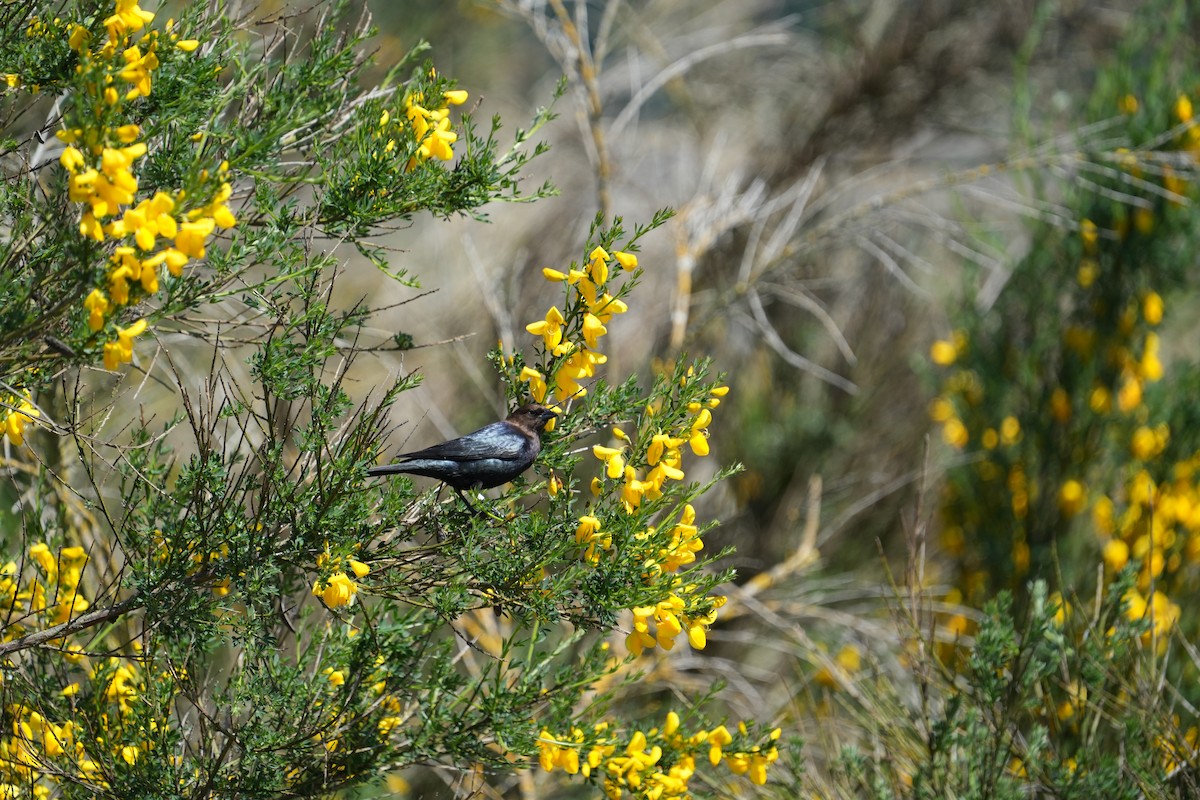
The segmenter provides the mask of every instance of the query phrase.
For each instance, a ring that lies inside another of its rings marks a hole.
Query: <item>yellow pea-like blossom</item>
[[[1099,231],[1097,225],[1091,220],[1085,218],[1080,224],[1080,233],[1084,246],[1085,252],[1092,253],[1096,251],[1099,235]]]
[[[942,434],[943,441],[947,444],[957,449],[962,449],[969,443],[969,433],[965,425],[956,417],[952,417],[943,423]]]
[[[1086,507],[1086,489],[1080,481],[1073,479],[1069,479],[1063,483],[1059,490],[1058,505],[1063,514],[1068,517],[1075,516]]]
[[[638,267],[638,260],[636,254],[619,251],[617,251],[612,255],[620,265],[624,271],[631,271]]]
[[[931,345],[930,352],[931,360],[936,364],[943,366],[948,366],[953,364],[957,360],[958,354],[957,348],[951,341],[945,340],[938,340]]]
[[[358,586],[344,572],[336,572],[322,585],[321,581],[314,582],[312,594],[321,598],[330,609],[337,609],[350,605],[353,601],[358,590]]]
[[[1098,414],[1105,414],[1111,411],[1112,407],[1112,396],[1110,391],[1106,388],[1102,386],[1096,386],[1089,395],[1089,408],[1094,412]]]
[[[548,387],[544,375],[531,367],[524,366],[519,375],[519,380],[529,384],[529,390],[530,394],[534,400],[540,403],[545,400]]]
[[[628,310],[628,306],[621,300],[613,297],[609,294],[605,293],[596,299],[594,303],[589,304],[590,313],[596,317],[602,323],[607,324],[614,315],[624,313]]]
[[[1189,122],[1193,116],[1193,106],[1189,97],[1185,94],[1180,94],[1177,98],[1173,109],[1176,117],[1180,122]]]
[[[111,41],[116,42],[127,33],[139,31],[155,18],[155,14],[140,8],[138,0],[117,0],[115,13],[103,21]]]
[[[1143,396],[1142,383],[1136,376],[1126,375],[1118,392],[1117,399],[1117,406],[1121,412],[1128,413],[1141,405]]]
[[[598,459],[606,463],[606,474],[609,478],[614,480],[624,475],[626,466],[623,454],[623,448],[613,448],[601,445],[595,445],[593,448],[593,455]]]
[[[90,330],[94,332],[98,331],[103,327],[105,314],[109,308],[109,303],[103,292],[98,289],[93,289],[84,302],[84,307],[88,312],[88,323]]]
[[[211,218],[201,218],[196,220],[180,223],[175,238],[175,248],[186,257],[198,259],[205,258],[205,241],[215,230],[215,221]]]
[[[599,338],[607,333],[607,329],[598,317],[590,313],[585,313],[582,328],[582,335],[587,346],[593,350],[597,348]]]
[[[563,326],[565,319],[557,307],[552,305],[543,320],[526,325],[526,329],[530,334],[542,336],[544,344],[547,350],[553,351],[559,347],[563,338]]]

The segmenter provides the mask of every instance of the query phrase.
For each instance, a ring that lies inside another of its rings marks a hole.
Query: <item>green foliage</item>
[[[940,649],[932,642],[916,650],[909,668],[924,701],[918,706],[882,673],[856,682],[866,726],[863,743],[878,739],[890,743],[885,755],[855,743],[844,745],[831,770],[832,785],[847,796],[937,798],[1027,797],[1031,784],[1053,797],[1188,797],[1196,788],[1192,774],[1178,768],[1177,755],[1190,747],[1196,733],[1183,734],[1170,723],[1175,701],[1154,688],[1163,677],[1161,661],[1156,667],[1143,620],[1131,620],[1121,598],[1134,580],[1129,570],[1092,614],[1071,613],[1052,601],[1043,582],[1031,583],[1026,613],[1015,615],[1011,596],[1003,592],[985,608],[974,640],[964,644],[965,662],[953,671],[929,658]]]

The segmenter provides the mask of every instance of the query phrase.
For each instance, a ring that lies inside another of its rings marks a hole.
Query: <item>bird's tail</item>
[[[368,468],[366,472],[368,476],[373,477],[387,475],[404,473],[408,472],[407,466],[403,463],[393,463]]]

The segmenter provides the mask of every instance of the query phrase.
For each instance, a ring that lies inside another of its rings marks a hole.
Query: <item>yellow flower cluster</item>
[[[588,777],[594,772],[602,778],[606,796],[611,800],[620,800],[626,796],[647,800],[685,800],[690,797],[688,785],[695,772],[697,755],[707,748],[708,762],[715,767],[723,761],[734,775],[746,775],[754,785],[765,785],[768,766],[778,759],[777,741],[782,731],[777,728],[771,731],[764,742],[740,749],[729,749],[736,739],[723,724],[710,731],[699,730],[689,736],[681,733],[679,715],[673,711],[668,713],[663,727],[634,732],[623,749],[606,722],[596,723],[590,736],[578,727],[572,727],[569,735],[561,738],[544,728],[538,737],[539,763],[547,773],[556,769]],[[738,723],[739,740],[748,740],[749,736],[745,723]]]
[[[661,499],[667,480],[683,481],[682,449],[686,444],[696,456],[708,455],[708,428],[712,420],[711,412],[728,392],[728,386],[711,388],[707,401],[689,403],[689,416],[669,431],[657,425],[657,418],[652,408],[647,408],[646,423],[634,438],[617,426],[612,433],[621,446],[595,445],[592,454],[604,464],[603,474],[611,481],[621,481],[618,495],[626,514],[634,514],[645,501]],[[656,645],[670,651],[677,637],[685,631],[692,646],[701,650],[706,644],[706,628],[715,622],[717,611],[727,600],[723,597],[705,598],[696,596],[696,587],[676,579],[675,588],[666,598],[652,605],[632,608],[633,626],[625,641],[628,650],[635,656]],[[694,507],[685,503],[665,545],[644,555],[643,578],[649,583],[692,564],[703,545]],[[613,546],[612,534],[605,531],[602,521],[591,512],[581,517],[576,532],[576,543],[582,547],[584,560],[595,565]],[[647,542],[656,538],[657,528],[650,527],[635,536],[638,541]],[[598,497],[605,492],[605,482],[599,477],[592,480],[592,494]],[[680,381],[685,389],[696,373],[690,368]]]
[[[21,446],[24,442],[24,431],[29,422],[40,416],[40,412],[33,406],[31,395],[27,391],[16,395],[8,394],[0,395],[0,429],[7,440],[14,446]]]
[[[88,559],[82,547],[67,547],[55,552],[43,543],[36,543],[28,550],[30,560],[36,565],[39,575],[23,583],[15,561],[9,561],[0,568],[0,606],[6,618],[0,626],[0,641],[10,641],[26,634],[31,620],[40,622],[39,629],[61,624],[87,610],[90,604],[79,590],[82,571]]]
[[[382,149],[375,152],[378,158],[385,158],[396,152],[400,140],[410,132],[417,145],[416,150],[404,165],[404,171],[410,171],[420,164],[430,159],[449,161],[454,157],[453,148],[459,135],[453,130],[449,114],[449,105],[461,105],[467,101],[468,93],[464,90],[448,90],[443,93],[436,108],[426,108],[424,95],[420,92],[413,92],[405,96],[403,103],[403,118],[397,118],[387,109],[380,116],[374,138],[386,141]]]
[[[635,656],[656,645],[664,650],[671,650],[679,634],[686,630],[689,643],[694,649],[703,649],[707,644],[706,632],[708,627],[716,621],[718,609],[726,604],[727,597],[698,598],[694,593],[695,587],[689,584],[652,606],[632,607],[633,629],[627,636],[625,642],[627,649]],[[650,625],[654,624],[654,634],[650,633]]]
[[[1099,496],[1092,507],[1093,527],[1101,543],[1103,559],[1111,574],[1121,570],[1132,558],[1141,562],[1136,596],[1127,597],[1131,619],[1140,619],[1152,613],[1154,619],[1154,627],[1160,637],[1172,629],[1179,616],[1179,607],[1165,595],[1189,581],[1184,574],[1200,563],[1200,452],[1191,458],[1174,464],[1172,480],[1156,483],[1145,468],[1139,469],[1115,497]]]
[[[54,721],[38,709],[22,703],[8,704],[4,709],[11,733],[0,738],[0,797],[50,797],[60,784],[79,782],[110,789],[106,776],[112,773],[100,762],[107,760],[134,765],[143,753],[152,751],[158,736],[158,722],[134,726],[131,721],[140,695],[145,691],[144,678],[136,663],[130,659],[111,657],[93,665],[86,673],[94,698],[108,709],[99,716],[101,728],[90,732],[72,720]],[[83,691],[78,680],[62,690],[63,697],[74,697]],[[84,661],[83,655],[66,655],[69,662]],[[106,758],[99,759],[102,750]]]
[[[543,269],[543,275],[548,281],[564,283],[568,288],[566,308],[580,311],[569,318],[556,306],[551,307],[543,319],[525,326],[529,334],[542,337],[543,350],[550,359],[550,378],[544,373],[526,365],[520,373],[520,380],[529,384],[530,395],[538,402],[545,403],[549,390],[548,379],[554,382],[553,400],[560,403],[569,399],[586,395],[586,389],[580,385],[580,380],[593,377],[597,366],[606,363],[608,357],[598,351],[598,340],[607,333],[607,324],[614,315],[626,312],[629,306],[609,293],[610,262],[615,261],[625,271],[632,271],[639,265],[634,254],[620,252],[610,255],[603,247],[595,247],[589,255],[589,261],[585,269],[571,269],[566,273],[550,268]]]
[[[408,162],[407,169],[411,170],[420,162],[433,158],[445,161],[453,159],[453,145],[457,140],[457,133],[452,130],[448,109],[449,105],[462,105],[468,98],[468,93],[462,89],[443,92],[439,106],[433,110],[423,106],[425,99],[421,93],[413,93],[404,99],[405,113],[419,146],[417,152]]]
[[[604,473],[608,480],[622,480],[620,492],[621,502],[627,513],[634,514],[645,500],[653,501],[662,497],[664,484],[669,480],[682,481],[686,475],[681,468],[682,458],[681,448],[686,444],[697,457],[709,455],[708,428],[712,421],[711,408],[716,407],[728,391],[728,387],[720,386],[713,389],[707,403],[694,402],[688,407],[692,416],[675,429],[665,430],[659,427],[647,431],[649,442],[645,449],[644,466],[642,470],[627,461],[626,452],[636,444],[621,428],[613,428],[614,438],[625,443],[615,447],[597,445],[593,447],[593,455],[605,464]],[[598,497],[604,490],[603,481],[597,477],[592,483],[592,493]],[[647,408],[647,419],[653,424],[655,410]],[[690,369],[684,380],[685,384],[692,374]]]
[[[20,704],[11,704],[5,707],[6,716],[11,720],[11,735],[0,738],[0,797],[23,797],[25,788],[33,785],[36,798],[50,796],[51,788],[48,782],[40,782],[43,776],[40,770],[45,766],[47,759],[83,752],[83,744],[76,739],[76,726],[69,720],[59,723],[51,722],[36,710]],[[81,768],[86,763],[96,766],[89,758],[80,761]]]
[[[1162,757],[1163,775],[1174,777],[1179,770],[1195,764],[1200,756],[1200,730],[1195,726],[1191,726],[1184,732],[1177,715],[1173,719],[1175,731],[1170,735],[1159,736],[1155,742],[1156,746]]]
[[[110,255],[106,286],[95,288],[83,302],[90,331],[100,332],[114,311],[158,290],[160,266],[178,278],[189,259],[203,258],[205,241],[218,228],[232,228],[237,222],[227,204],[233,190],[226,179],[228,164],[221,164],[211,200],[200,205],[190,203],[186,192],[159,192],[137,203],[139,183],[133,171],[134,162],[147,154],[147,143],[138,141],[142,133],[138,124],[119,124],[124,105],[152,93],[152,74],[160,65],[157,53],[159,34],[152,30],[135,43],[131,35],[144,29],[156,15],[140,8],[136,0],[118,0],[115,13],[103,21],[109,37],[96,51],[90,47],[91,32],[79,24],[69,28],[69,44],[78,54],[85,91],[57,136],[67,145],[59,159],[69,176],[69,199],[84,206],[79,225],[81,236],[98,243],[125,240]],[[147,329],[145,322],[140,320],[125,328],[117,328],[117,338],[104,345],[104,363],[108,370],[131,361],[133,339]],[[171,36],[176,47],[185,52],[193,52],[200,43]],[[210,180],[206,170],[201,173],[202,184]]]
[[[1179,621],[1181,610],[1179,606],[1171,601],[1162,591],[1151,591],[1148,597],[1136,590],[1130,590],[1123,599],[1127,618],[1133,621],[1149,620],[1149,628],[1142,636],[1143,643],[1147,645],[1156,641],[1159,655],[1165,654],[1167,645],[1167,636],[1175,627]]]
[[[357,579],[361,579],[370,573],[370,566],[354,558],[331,558],[327,551],[317,558],[317,566],[323,568],[327,566],[333,571],[330,577],[316,580],[312,588],[312,594],[320,598],[331,609],[338,609],[352,604],[359,589],[354,579],[347,575],[343,567],[343,561]]]

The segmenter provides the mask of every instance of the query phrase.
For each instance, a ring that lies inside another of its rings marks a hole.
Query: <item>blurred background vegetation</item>
[[[669,205],[678,215],[643,247],[648,297],[609,345],[613,370],[648,374],[684,354],[712,356],[733,389],[712,437],[716,460],[746,469],[704,498],[703,514],[723,520],[709,546],[736,545],[737,587],[705,653],[662,653],[640,690],[646,698],[726,682],[730,712],[777,722],[806,741],[805,762],[781,793],[949,796],[961,793],[916,767],[941,747],[919,724],[881,731],[881,718],[912,713],[935,684],[946,693],[936,705],[952,730],[980,733],[944,706],[969,664],[983,606],[1002,589],[1017,593],[1002,615],[1024,648],[1035,625],[1063,619],[1064,602],[1089,609],[1078,637],[1117,617],[1181,639],[1169,652],[1135,636],[1127,662],[1117,655],[1093,689],[1090,723],[1117,732],[1131,712],[1129,685],[1196,674],[1187,602],[1198,582],[1186,515],[1173,517],[1180,536],[1138,543],[1135,480],[1144,471],[1160,489],[1141,493],[1145,529],[1167,481],[1182,476],[1173,498],[1190,491],[1188,464],[1200,445],[1190,431],[1192,206],[1191,111],[1178,98],[1197,98],[1196,20],[1185,2],[887,1],[839,2],[456,2],[367,3],[381,29],[379,63],[425,38],[440,68],[471,91],[476,113],[518,119],[550,99],[562,74],[570,85],[543,137],[554,147],[532,174],[553,180],[561,195],[534,205],[495,208],[490,226],[422,221],[390,238],[396,261],[437,294],[397,311],[394,324],[418,345],[388,368],[422,371],[427,381],[397,408],[413,446],[494,417],[502,396],[482,357],[499,340],[507,349],[552,300],[537,268],[563,263],[597,211],[638,219]],[[1029,778],[1015,752],[1036,752],[1061,771],[1033,782],[1072,787],[1078,747],[1114,754],[1113,738],[1081,734],[1080,640],[1065,636],[1049,661],[1053,675],[1016,680],[1012,719],[988,722],[983,740],[1006,742],[990,765],[997,778]],[[1175,776],[1149,794],[1187,791],[1164,737],[1188,741],[1194,690],[1184,688],[1142,708],[1159,716],[1135,726],[1151,745],[1146,769]],[[1142,774],[1117,755],[1089,775]],[[1051,731],[1055,746],[1030,749],[1030,730]],[[1118,395],[1136,381],[1140,401],[1125,409]],[[1156,551],[1164,566],[1134,574]],[[1125,514],[1125,529],[1095,516]],[[1102,780],[1087,791],[1118,791]]]

